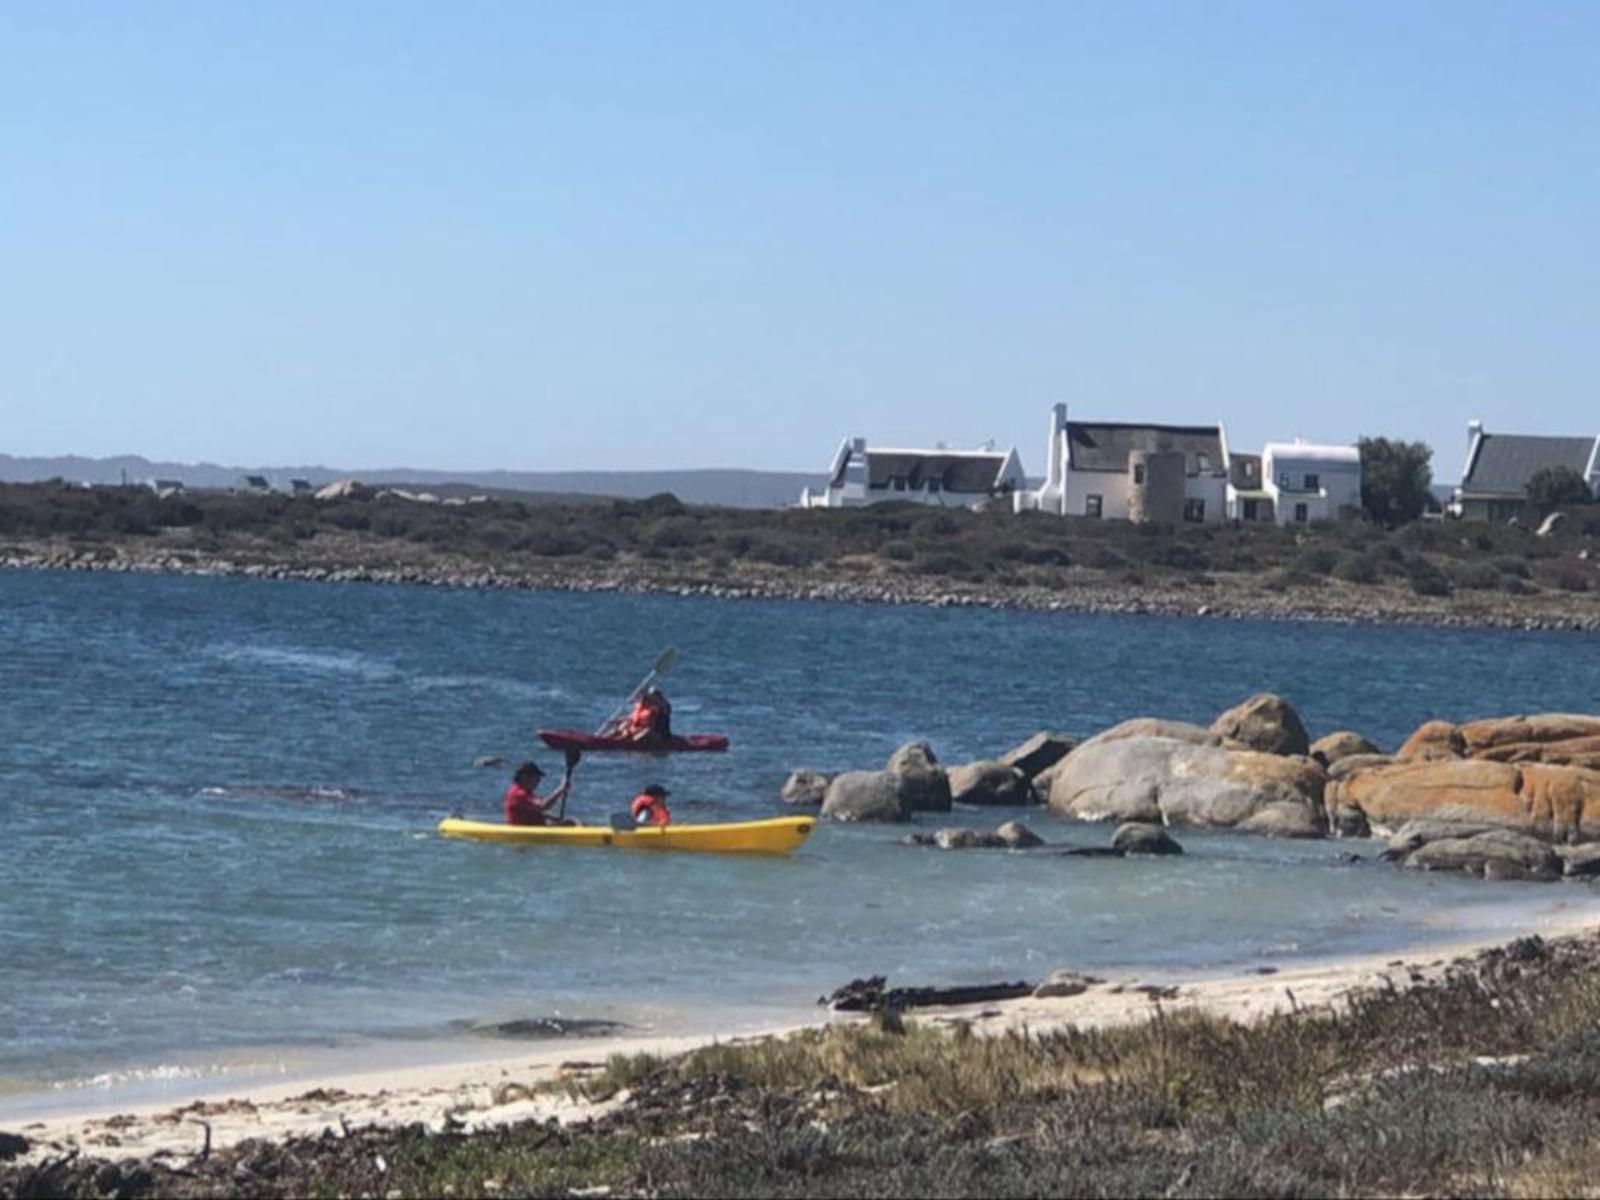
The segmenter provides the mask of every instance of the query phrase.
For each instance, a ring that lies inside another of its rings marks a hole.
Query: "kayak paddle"
[[[669,646],[656,660],[649,674],[635,687],[621,706],[613,712],[596,732],[597,736],[603,735],[608,728],[627,711],[628,707],[634,703],[642,692],[661,674],[667,671],[675,661],[676,653],[675,648]]]

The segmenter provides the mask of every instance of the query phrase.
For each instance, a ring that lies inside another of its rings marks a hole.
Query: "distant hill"
[[[325,467],[231,467],[208,463],[192,464],[153,462],[141,456],[28,458],[0,454],[0,482],[31,482],[59,477],[69,481],[107,484],[172,478],[191,488],[228,488],[241,486],[245,475],[263,475],[278,489],[287,490],[290,479],[304,479],[316,486],[351,477],[371,484],[426,486],[433,489],[451,485],[498,494],[538,493],[540,499],[551,500],[550,493],[619,498],[640,498],[669,491],[686,503],[752,508],[776,508],[795,504],[804,487],[820,488],[825,476],[809,473],[715,468],[648,471],[445,471],[405,468],[360,471]]]

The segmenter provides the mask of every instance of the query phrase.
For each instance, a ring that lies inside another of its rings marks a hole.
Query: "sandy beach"
[[[115,1105],[85,1096],[83,1106],[22,1120],[0,1118],[0,1128],[25,1136],[31,1147],[21,1162],[42,1162],[75,1153],[101,1159],[160,1159],[174,1166],[254,1138],[277,1142],[298,1136],[347,1136],[356,1130],[420,1124],[469,1132],[551,1119],[566,1124],[596,1118],[627,1101],[626,1091],[598,1103],[578,1097],[576,1085],[615,1055],[672,1056],[718,1042],[746,1042],[785,1035],[807,1025],[789,1025],[731,1037],[714,1033],[673,1036],[634,1035],[544,1043],[535,1048],[441,1063],[303,1076],[286,1083],[197,1085],[189,1101]],[[1139,1022],[1161,1006],[1168,1014],[1191,1009],[1244,1022],[1292,1009],[1333,1009],[1354,993],[1391,987],[1402,989],[1441,978],[1449,964],[1505,942],[1505,937],[1460,939],[1441,929],[1441,939],[1404,953],[1352,956],[1238,973],[1111,975],[1075,996],[917,1009],[910,1018],[938,1025],[964,1023],[980,1034],[1115,1026]],[[1551,940],[1600,930],[1594,907],[1557,894],[1542,906],[1521,932]],[[865,1020],[853,1014],[833,1014],[810,1025]]]

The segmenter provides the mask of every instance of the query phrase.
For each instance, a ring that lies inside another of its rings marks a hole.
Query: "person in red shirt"
[[[630,812],[636,824],[649,824],[659,826],[665,826],[670,823],[671,817],[664,799],[670,794],[661,784],[650,784],[631,801]]]
[[[503,796],[503,801],[506,825],[537,826],[569,822],[559,821],[550,816],[550,811],[570,793],[572,768],[575,764],[575,758],[569,755],[566,772],[561,783],[546,797],[537,796],[536,790],[544,775],[542,769],[532,761],[523,762],[517,769]]]

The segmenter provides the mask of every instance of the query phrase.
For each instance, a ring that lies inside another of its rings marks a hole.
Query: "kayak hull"
[[[515,826],[450,817],[439,822],[438,831],[441,836],[505,844],[530,846],[541,845],[736,853],[785,854],[802,844],[816,823],[814,817],[783,817],[751,821],[710,824],[673,824],[618,831],[606,826]]]
[[[623,752],[656,754],[691,752],[725,752],[730,742],[726,736],[705,734],[649,738],[641,740],[611,735],[600,735],[577,730],[542,729],[537,731],[538,738],[553,749],[563,751],[571,749],[587,752]]]

